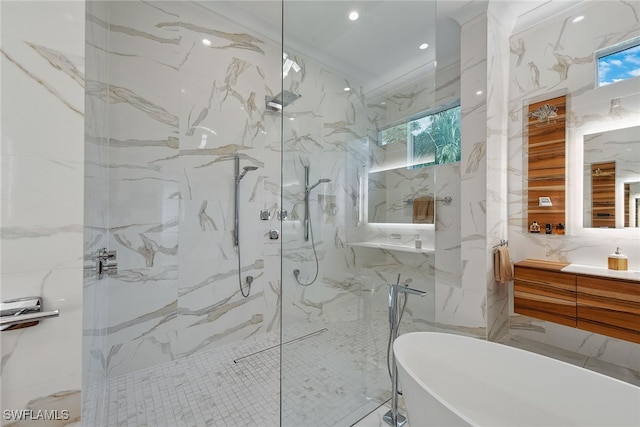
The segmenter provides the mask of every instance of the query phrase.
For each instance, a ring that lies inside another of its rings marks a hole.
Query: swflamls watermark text
[[[3,410],[3,416],[4,420],[10,421],[33,420],[37,421],[38,420],[69,420],[70,418],[69,410],[38,410],[23,409],[19,410]]]

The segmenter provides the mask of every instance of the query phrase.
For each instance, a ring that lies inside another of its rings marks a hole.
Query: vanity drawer
[[[567,300],[575,302],[576,294],[576,275],[539,269],[516,266],[515,268],[514,287],[515,291],[530,293],[555,298]]]
[[[577,324],[578,328],[634,342],[640,343],[640,283],[622,280],[599,278],[587,276],[578,276],[577,285],[577,315],[578,319]]]
[[[576,276],[572,274],[560,273],[556,265],[549,269],[516,265],[514,281],[514,311],[520,314],[569,326],[576,327]]]
[[[523,292],[515,290],[514,295],[514,311],[519,314],[568,326],[576,327],[576,305],[575,300],[572,301],[563,299],[546,297],[542,295]]]

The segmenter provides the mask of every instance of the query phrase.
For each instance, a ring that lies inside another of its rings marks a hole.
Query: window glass
[[[598,86],[602,86],[640,76],[640,39],[635,39],[612,48],[601,51],[596,53],[597,64],[598,68]]]

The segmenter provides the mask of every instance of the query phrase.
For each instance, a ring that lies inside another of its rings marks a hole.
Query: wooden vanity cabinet
[[[576,275],[562,273],[560,270],[568,264],[563,263],[532,260],[527,260],[515,264],[514,289],[514,311],[520,314],[569,326],[576,327]]]
[[[562,272],[561,269],[569,264],[535,260],[525,260],[515,264],[514,291],[514,311],[519,314],[585,330],[633,342],[640,343],[640,282],[631,280]]]
[[[640,343],[640,283],[623,280],[577,275],[577,328],[633,342]]]

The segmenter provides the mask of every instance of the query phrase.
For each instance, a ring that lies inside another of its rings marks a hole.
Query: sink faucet
[[[396,284],[389,284],[389,300],[388,305],[389,321],[391,333],[391,343],[398,337],[398,332],[401,316],[401,314],[398,309],[398,297],[400,293],[417,295],[423,297],[429,293],[408,287],[408,285],[400,285],[400,273],[398,275]],[[388,424],[394,427],[402,427],[407,421],[406,417],[398,413],[398,395],[397,372],[397,368],[395,356],[391,350],[391,375],[392,387],[391,408],[383,417],[384,421]]]

